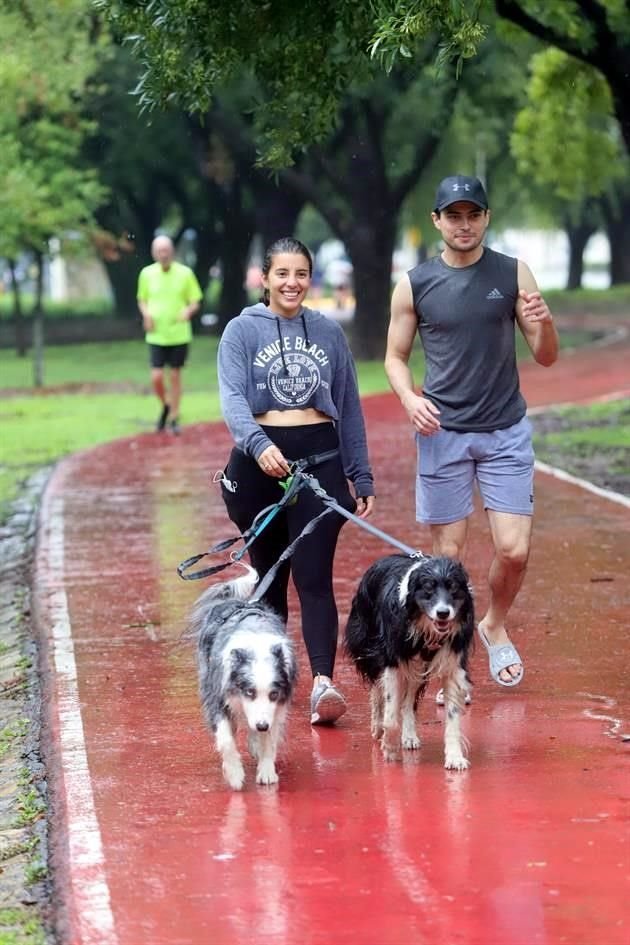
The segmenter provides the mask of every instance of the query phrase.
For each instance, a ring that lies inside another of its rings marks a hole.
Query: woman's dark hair
[[[262,273],[267,276],[272,266],[274,256],[282,253],[297,254],[302,255],[307,259],[309,268],[309,275],[312,276],[313,268],[313,262],[311,254],[307,247],[300,241],[292,237],[284,237],[276,240],[268,246],[265,252],[262,267]],[[269,304],[269,291],[264,289],[262,300],[265,304]]]

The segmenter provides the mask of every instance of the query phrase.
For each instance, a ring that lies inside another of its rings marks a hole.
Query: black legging
[[[290,559],[281,565],[262,599],[287,620],[288,613],[287,594],[289,576],[291,572],[300,603],[303,635],[313,674],[332,676],[336,654],[338,631],[338,613],[333,591],[333,562],[338,536],[345,519],[333,510],[322,519],[311,534],[299,541]],[[258,512],[281,499],[283,492],[278,479],[265,475],[254,459],[234,448],[225,471],[226,478],[236,484],[236,492],[231,492],[222,485],[222,495],[230,518],[242,532],[249,528]],[[324,505],[309,487],[300,489],[294,504],[288,503],[261,532],[248,550],[251,562],[261,580],[276,562],[284,550],[323,509]],[[331,422],[294,427],[262,427],[289,462],[338,448],[337,431]],[[310,470],[326,492],[348,511],[354,512],[357,504],[350,492],[339,455]]]

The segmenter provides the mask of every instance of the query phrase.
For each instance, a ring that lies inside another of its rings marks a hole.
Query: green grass
[[[70,302],[56,302],[49,300],[44,300],[43,305],[45,316],[53,318],[58,317],[94,317],[109,316],[113,314],[111,301],[105,298],[100,297],[91,299],[87,298]],[[13,318],[14,307],[13,296],[9,291],[5,291],[0,297],[0,319],[7,320]],[[32,313],[34,299],[31,293],[22,293],[21,298],[22,312],[26,318]]]
[[[71,384],[112,384],[136,386],[140,390],[149,390],[149,372],[147,346],[143,340],[133,341],[50,346],[45,349],[44,372],[45,388]],[[197,336],[191,346],[189,361],[186,367],[185,380],[187,390],[206,391],[216,388],[216,360],[217,338],[212,336]],[[33,375],[31,357],[19,358],[12,350],[2,349],[0,353],[0,397],[3,390],[18,389],[33,394]]]
[[[601,468],[607,468],[610,473],[630,475],[630,399],[622,399],[612,402],[603,402],[585,405],[557,408],[546,413],[547,422],[553,418],[553,429],[543,432],[534,432],[534,446],[538,458],[579,474],[581,461],[595,459]]]
[[[32,915],[32,911],[23,908],[0,909],[0,945],[45,945],[45,935],[43,927],[38,917]]]
[[[630,424],[624,428],[616,427],[607,427],[603,429],[578,429],[547,435],[545,439],[547,444],[551,446],[563,446],[568,449],[580,451],[587,455],[592,454],[602,449],[618,448],[623,449],[630,449]]]
[[[21,482],[41,467],[51,464],[64,455],[116,439],[153,431],[158,411],[156,399],[150,389],[146,345],[142,340],[112,343],[52,346],[45,352],[44,391],[33,391],[31,359],[19,358],[12,351],[0,350],[0,426],[3,431],[3,444],[0,462],[0,521],[4,520],[11,502],[17,494]],[[184,375],[184,395],[182,403],[182,423],[214,422],[221,418],[216,375],[217,338],[201,336],[194,339]],[[381,360],[358,364],[362,395],[388,390]],[[422,359],[420,352],[415,352],[412,364],[416,376],[421,377]]]
[[[551,311],[557,314],[563,313],[574,314],[588,313],[593,314],[616,314],[620,313],[630,315],[630,284],[621,284],[605,290],[597,289],[557,290],[546,290],[544,294]]]

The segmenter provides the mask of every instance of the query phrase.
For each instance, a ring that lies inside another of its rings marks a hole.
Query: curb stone
[[[48,802],[46,776],[40,752],[40,721],[41,699],[36,642],[31,629],[31,578],[41,497],[53,467],[43,467],[22,485],[20,497],[13,503],[6,521],[0,528],[0,897],[0,915],[15,917],[0,921],[0,937],[7,935],[6,941],[54,945],[50,923],[51,882],[47,874],[47,838],[45,814]],[[28,796],[27,824],[20,823],[21,806]],[[39,925],[40,931],[29,934],[22,929],[27,922]],[[34,874],[42,876],[31,883]]]

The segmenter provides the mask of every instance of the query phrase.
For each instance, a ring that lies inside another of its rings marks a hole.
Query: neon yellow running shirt
[[[164,346],[187,344],[192,340],[192,329],[189,321],[177,321],[177,317],[185,307],[194,301],[199,301],[203,295],[196,276],[190,268],[174,260],[167,271],[163,270],[161,264],[156,262],[142,269],[139,276],[137,296],[138,300],[147,303],[154,325],[153,330],[145,334],[146,343]]]

